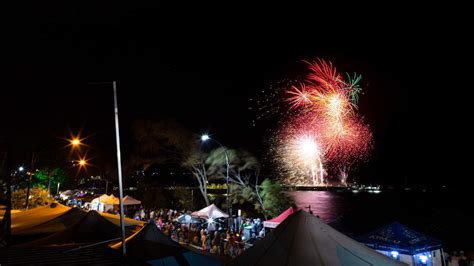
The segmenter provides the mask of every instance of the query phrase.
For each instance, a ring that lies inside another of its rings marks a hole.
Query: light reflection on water
[[[414,229],[440,239],[449,246],[464,247],[469,246],[474,248],[474,230],[472,226],[474,222],[474,212],[468,211],[472,209],[472,194],[461,191],[435,191],[431,192],[415,191],[385,191],[377,193],[362,191],[355,193],[351,191],[289,191],[288,193],[293,199],[297,208],[309,211],[306,207],[310,206],[314,214],[319,216],[323,222],[329,223],[338,230],[353,235],[361,235],[389,223],[396,221]]]
[[[313,211],[314,215],[318,215],[320,219],[327,223],[332,221],[337,218],[340,213],[343,202],[342,196],[332,192],[328,191],[290,191],[292,192],[287,192],[293,199],[297,208],[302,210],[308,211],[308,206],[311,206],[311,210]]]

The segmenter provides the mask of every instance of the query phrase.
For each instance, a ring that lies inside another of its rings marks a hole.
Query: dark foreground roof
[[[361,244],[337,231],[309,213],[299,210],[289,216],[271,232],[244,253],[228,263],[228,265],[241,266],[263,265],[280,266],[299,266],[314,265],[337,266],[352,265],[365,266],[375,265],[392,266],[405,265]]]
[[[111,222],[101,216],[101,215],[94,211],[90,211],[80,220],[75,224],[73,226],[44,238],[24,244],[17,245],[23,247],[34,247],[57,246],[80,246],[86,244],[91,244],[114,239],[120,237],[120,228]]]
[[[0,248],[0,265],[79,265],[84,265],[88,266],[93,265],[127,265],[121,261],[121,256],[120,252],[104,246],[99,246],[77,250],[70,252],[66,249],[50,248],[19,248],[15,247],[9,248]]]

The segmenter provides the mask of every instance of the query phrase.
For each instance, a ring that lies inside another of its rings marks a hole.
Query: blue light
[[[399,252],[395,251],[392,251],[390,252],[393,258],[397,258],[399,256]]]
[[[425,264],[427,262],[428,258],[428,257],[424,255],[420,255],[419,257],[421,261],[421,262]]]

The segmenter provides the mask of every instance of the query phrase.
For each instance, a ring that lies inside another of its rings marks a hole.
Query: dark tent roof
[[[128,239],[126,243],[128,257],[142,263],[147,263],[153,265],[220,265],[219,261],[211,257],[196,253],[180,245],[162,233],[154,223],[149,223],[141,230],[133,236]],[[119,249],[121,244],[117,244],[113,247]]]
[[[0,248],[0,264],[3,265],[85,265],[89,266],[94,265],[122,265],[126,264],[122,260],[120,252],[109,248],[105,246],[96,246],[78,250],[70,251],[64,248],[40,248],[36,247],[30,248],[22,247]]]
[[[337,231],[309,213],[300,210],[292,214],[279,225],[263,239],[259,241],[251,248],[247,250],[240,256],[230,262],[231,265],[242,265],[246,266],[257,265],[270,265],[274,266],[287,265],[354,265],[358,266],[369,265],[405,265],[375,251],[359,243]]]
[[[395,250],[401,253],[413,255],[421,252],[439,249],[442,247],[440,240],[424,235],[409,228],[397,222],[394,222],[376,230],[357,238],[356,239],[370,247],[379,250],[387,250],[385,251]]]
[[[47,205],[38,207],[24,211],[12,214],[11,219],[11,229],[13,235],[17,234],[36,226],[56,218],[64,214],[72,208],[63,205],[59,203],[54,202]]]
[[[89,211],[82,219],[72,226],[66,229],[44,238],[20,246],[29,247],[49,246],[60,245],[76,245],[96,243],[120,237],[120,228],[113,223],[102,217],[101,215],[94,211]]]
[[[44,234],[45,234],[58,232],[62,230],[66,229],[70,227],[76,223],[81,219],[86,216],[87,212],[77,208],[72,208],[60,216],[59,216],[41,224],[33,226],[33,227],[25,229],[15,234],[20,235]]]

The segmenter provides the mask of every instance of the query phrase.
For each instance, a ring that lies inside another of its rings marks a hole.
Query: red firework
[[[331,62],[327,62],[321,59],[318,59],[318,62],[312,61],[314,62],[306,62],[309,66],[311,72],[308,76],[307,81],[312,85],[313,89],[323,93],[340,92],[341,85],[342,79],[340,75],[338,74],[336,69]]]
[[[301,107],[307,105],[311,105],[313,102],[312,97],[313,99],[313,96],[310,91],[307,90],[305,85],[301,83],[301,89],[296,88],[298,87],[292,86],[292,90],[287,93],[291,95],[286,101],[290,102],[291,108],[296,108]]]
[[[341,77],[331,63],[322,60],[307,62],[311,72],[307,77],[306,83],[302,83],[300,88],[293,86],[287,99],[290,103],[290,108],[298,110],[297,115],[291,116],[284,129],[280,131],[279,139],[285,149],[283,160],[287,162],[294,159],[291,146],[287,144],[303,134],[306,138],[310,138],[316,141],[319,148],[319,162],[323,161],[341,167],[348,168],[355,162],[366,159],[372,146],[372,134],[369,128],[354,111],[355,103],[354,99],[360,91],[357,83],[360,77],[355,78],[346,82]]]

